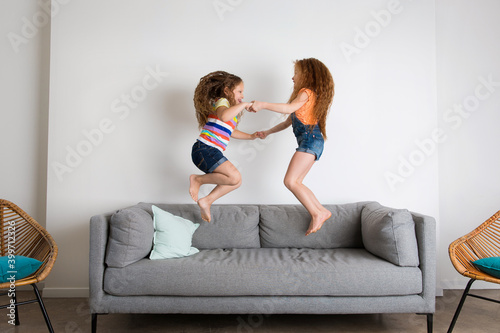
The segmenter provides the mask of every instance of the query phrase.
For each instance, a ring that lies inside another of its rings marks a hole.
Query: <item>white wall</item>
[[[40,21],[40,28],[27,26],[24,22],[30,20],[42,11],[36,2],[27,0],[8,0],[0,3],[0,37],[0,73],[0,98],[2,105],[0,123],[0,198],[14,202],[43,225],[45,225],[46,209],[47,139],[50,28],[48,14],[46,22]]]
[[[494,19],[471,23],[469,34],[451,42],[456,26],[463,25],[462,15],[479,18],[499,7],[493,2],[475,4],[477,12],[471,11],[467,2],[441,3],[435,8],[435,1],[316,1],[305,8],[300,1],[289,1],[286,8],[263,1],[147,1],[105,1],[53,0],[52,27],[42,27],[39,31],[50,31],[51,42],[35,35],[24,49],[27,59],[20,59],[8,41],[2,45],[9,51],[2,63],[23,68],[44,57],[42,49],[29,49],[39,42],[45,51],[50,43],[50,118],[48,130],[43,121],[36,121],[40,110],[35,102],[14,116],[27,121],[48,139],[49,154],[39,154],[37,135],[21,137],[14,145],[34,159],[30,168],[14,168],[1,163],[0,169],[25,180],[26,190],[31,196],[25,204],[36,206],[37,198],[47,196],[47,227],[60,246],[59,258],[45,288],[45,296],[85,296],[88,288],[88,223],[90,216],[134,204],[140,201],[191,203],[187,189],[189,173],[198,172],[190,160],[190,148],[198,133],[192,102],[192,94],[199,78],[209,72],[220,69],[235,73],[244,79],[246,100],[286,101],[291,91],[292,61],[306,57],[317,57],[330,67],[336,83],[336,94],[327,126],[329,138],[321,159],[305,180],[323,203],[342,203],[369,200],[376,200],[387,206],[409,209],[436,217],[438,221],[439,281],[461,281],[446,257],[447,244],[479,223],[473,218],[464,219],[457,229],[454,206],[476,208],[481,217],[491,215],[495,199],[488,199],[491,206],[465,205],[456,199],[456,185],[469,185],[460,198],[469,202],[473,184],[464,179],[463,172],[468,171],[462,153],[452,145],[459,142],[452,136],[461,133],[468,143],[484,133],[481,127],[451,131],[442,117],[447,106],[474,92],[477,76],[494,73],[494,52],[466,51],[462,59],[454,56],[460,41],[475,41],[475,33],[499,28]],[[223,203],[297,203],[296,199],[282,186],[282,179],[295,146],[293,134],[289,130],[262,141],[231,141],[226,156],[242,170],[243,186],[218,202]],[[23,15],[30,19],[42,9],[29,2],[8,1],[8,30],[21,32]],[[282,119],[269,112],[244,115],[240,129],[250,131],[265,129]],[[15,94],[44,99],[49,85],[43,82],[14,88]],[[476,58],[478,52],[487,61],[484,71],[467,69],[467,78],[462,80],[454,76]],[[16,198],[18,189],[2,171],[2,197]],[[20,70],[30,83],[49,67],[43,63],[31,69]],[[475,176],[485,184],[498,183],[499,177],[489,168]],[[485,37],[475,44],[476,49],[494,50],[494,37]],[[468,152],[482,159],[492,158],[487,150],[469,144]],[[493,111],[495,94],[479,106]],[[32,176],[34,171],[45,168],[48,163],[47,177]],[[1,79],[2,85],[8,86],[18,73],[9,72],[9,80]],[[499,192],[493,187],[479,190],[492,197]],[[7,99],[7,110],[19,105],[18,100]],[[2,133],[2,141],[13,136],[11,129]],[[485,118],[485,125],[493,123],[491,111]],[[498,142],[498,134],[491,133],[488,140]],[[446,181],[455,174],[456,183]],[[47,188],[38,186],[47,179]]]
[[[419,171],[391,190],[384,176],[397,168],[399,155],[410,153],[414,148],[413,140],[428,135],[428,131],[436,127],[435,76],[434,5],[432,1],[418,2],[359,1],[355,3],[319,1],[306,8],[296,1],[286,7],[266,1],[241,2],[229,11],[218,12],[211,1],[168,2],[161,0],[144,2],[134,1],[93,1],[70,2],[52,22],[48,194],[48,226],[60,245],[60,256],[52,278],[47,284],[47,290],[56,294],[63,288],[77,289],[87,287],[88,220],[90,216],[139,202],[192,202],[187,191],[189,174],[197,171],[190,159],[190,149],[198,134],[192,100],[193,91],[200,77],[211,71],[220,69],[235,73],[244,79],[246,100],[286,101],[292,89],[292,60],[313,56],[322,60],[332,71],[337,87],[335,100],[327,125],[329,136],[322,159],[305,179],[323,203],[339,203],[368,200],[377,200],[389,206],[405,207],[434,216],[438,215],[437,157],[427,158]],[[243,186],[218,202],[223,203],[298,203],[281,182],[295,147],[293,134],[288,131],[263,142],[231,142],[227,157],[239,165],[243,176]],[[254,131],[267,128],[278,119],[274,113],[244,115],[240,129]]]
[[[498,21],[500,2],[492,0],[473,2],[464,0],[456,1],[437,1],[437,38],[438,108],[439,126],[446,132],[447,138],[440,146],[439,154],[440,216],[442,234],[439,260],[441,269],[439,278],[442,288],[463,288],[466,283],[466,279],[457,274],[448,258],[446,247],[454,240],[471,231],[500,209],[500,158],[499,151],[500,133],[497,128],[500,123],[500,44],[500,25]],[[494,285],[485,283],[481,287],[494,287]]]

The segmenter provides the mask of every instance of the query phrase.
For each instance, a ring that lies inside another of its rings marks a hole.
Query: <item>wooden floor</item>
[[[98,316],[97,333],[114,332],[122,333],[131,332],[205,333],[279,333],[350,332],[400,332],[409,333],[426,332],[426,316],[411,314],[351,315],[182,315],[158,315],[111,314]],[[91,321],[89,313],[88,300],[84,298],[45,298],[45,304],[53,325],[55,332],[73,333],[90,332]],[[453,332],[458,333],[500,333],[500,304],[469,297],[466,302]],[[0,309],[0,333],[29,333],[48,332],[38,304],[21,305],[19,313],[21,325],[16,327],[8,323],[8,309]],[[444,296],[436,298],[436,312],[434,316],[434,333],[446,332],[451,321],[462,292],[461,290],[445,290]],[[477,290],[476,294],[500,300],[500,289],[495,290]],[[29,298],[31,292],[22,292],[18,293],[21,300]],[[0,300],[3,305],[10,299],[4,295]]]

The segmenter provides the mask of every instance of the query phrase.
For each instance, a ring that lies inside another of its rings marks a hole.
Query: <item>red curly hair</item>
[[[314,116],[318,121],[318,125],[323,136],[326,140],[326,120],[333,100],[334,92],[334,82],[331,74],[328,68],[320,61],[314,58],[309,58],[295,61],[295,69],[300,73],[299,78],[299,82],[295,81],[294,89],[289,99],[288,103],[292,102],[298,95],[299,91],[303,88],[309,89],[315,93],[316,97],[316,102],[313,109]]]

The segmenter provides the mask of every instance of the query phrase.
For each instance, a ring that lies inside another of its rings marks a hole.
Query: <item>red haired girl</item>
[[[313,58],[300,60],[295,62],[295,72],[293,77],[294,89],[288,103],[271,103],[256,101],[251,105],[250,110],[255,112],[264,109],[289,115],[286,120],[272,128],[257,134],[262,139],[273,133],[281,131],[292,125],[297,140],[298,146],[291,160],[284,179],[284,184],[298,199],[311,215],[311,221],[306,235],[317,232],[331,216],[331,212],[321,205],[311,190],[302,183],[315,161],[319,160],[323,151],[324,141],[326,137],[326,119],[334,96],[334,84],[332,76],[327,67],[320,61]]]

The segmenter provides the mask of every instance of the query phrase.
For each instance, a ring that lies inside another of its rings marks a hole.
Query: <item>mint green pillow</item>
[[[11,256],[11,259],[7,256],[0,257],[0,283],[8,282],[12,282],[11,278],[13,275],[15,280],[19,280],[24,278],[30,275],[36,271],[42,265],[41,261],[31,258],[23,256]]]
[[[500,278],[500,257],[487,257],[489,258],[485,258],[474,261],[473,264],[481,271],[490,275],[497,278]]]
[[[191,246],[193,234],[199,225],[183,218],[172,214],[161,209],[153,205],[152,208],[154,216],[154,235],[153,242],[154,244],[149,259],[159,259],[178,258],[188,256],[199,252],[199,250]]]

